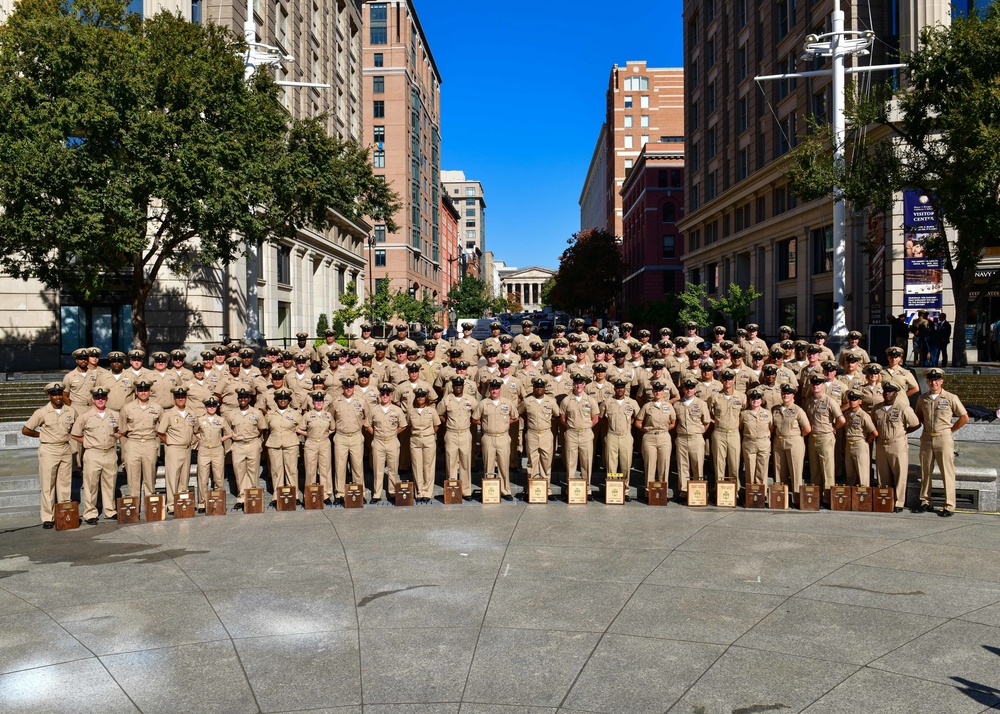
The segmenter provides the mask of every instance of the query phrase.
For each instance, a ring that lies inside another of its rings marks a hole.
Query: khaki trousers
[[[394,497],[399,480],[399,458],[401,446],[399,440],[395,437],[374,437],[372,447],[373,481],[371,499],[377,500],[382,498],[385,481],[385,471],[388,470],[388,497]]]
[[[622,434],[606,431],[604,438],[604,465],[606,473],[621,473],[628,484],[633,461],[634,440],[630,430]]]
[[[184,492],[189,491],[191,450],[188,446],[170,445],[164,445],[164,457],[167,509],[167,513],[173,513],[175,493]]]
[[[566,427],[564,434],[564,460],[568,479],[576,477],[577,468],[579,467],[580,477],[585,479],[589,490],[591,482],[591,469],[593,461],[593,452],[594,434],[593,429],[576,429]]]
[[[205,508],[207,492],[210,488],[225,489],[225,445],[219,445],[210,447],[200,443],[197,452],[197,481],[198,485],[197,508]]]
[[[682,496],[687,493],[688,480],[693,479],[703,480],[703,471],[705,455],[705,440],[703,435],[696,434],[692,435],[677,435],[676,439],[678,482],[679,491]]]
[[[852,486],[859,485],[870,486],[871,457],[870,446],[866,439],[862,438],[854,439],[846,439],[845,448],[845,462],[846,484]]]
[[[765,438],[757,439],[748,438],[743,440],[742,449],[747,484],[766,484],[768,477],[768,467],[771,455],[771,441]]]
[[[333,499],[333,476],[331,462],[332,451],[330,438],[306,438],[303,448],[303,457],[305,472],[305,485],[319,483],[323,486],[324,499]]]
[[[774,449],[775,481],[788,485],[793,502],[797,502],[799,490],[803,480],[803,468],[806,449],[804,437],[797,435],[791,436],[776,436]]]
[[[144,490],[146,494],[152,494],[155,490],[156,466],[161,442],[154,437],[140,439],[133,437],[123,444],[122,449],[127,482],[130,496],[139,497],[140,501]]]
[[[551,472],[554,455],[554,437],[551,429],[535,430],[528,429],[526,435],[527,469],[530,478],[545,478],[547,486],[547,493],[551,495]]]
[[[251,440],[232,443],[232,462],[237,490],[237,503],[243,503],[246,489],[258,487],[260,466],[261,448],[261,442],[259,437]]]
[[[430,435],[410,436],[410,450],[411,462],[417,498],[432,498],[434,494],[437,449],[436,448],[436,434],[432,433]]]
[[[88,519],[98,517],[97,500],[99,488],[104,515],[108,517],[116,516],[115,490],[118,466],[117,454],[115,448],[105,450],[99,449],[85,449],[83,453],[83,501],[84,509],[83,518]]]
[[[941,474],[945,491],[945,510],[954,511],[956,507],[954,453],[954,444],[952,431],[948,430],[933,437],[925,434],[921,437],[919,454],[921,479],[920,490],[920,501],[924,504],[931,504],[932,472],[935,462]]]
[[[40,517],[42,522],[54,521],[54,505],[58,502],[70,501],[71,495],[72,473],[72,452],[69,443],[54,443],[48,444],[42,443],[39,447],[38,455],[40,488]]]
[[[510,494],[509,470],[510,440],[509,432],[494,434],[483,432],[481,446],[483,457],[485,478],[493,477],[495,471],[499,473],[501,492],[501,496]]]
[[[669,430],[643,433],[641,444],[641,451],[646,477],[645,481],[647,485],[654,481],[668,482],[669,478],[669,471],[672,448],[671,436]],[[631,461],[631,435],[628,439],[628,460]],[[609,433],[609,444],[612,437]],[[623,472],[626,476],[628,478],[627,472]],[[619,437],[624,441],[624,437]]]
[[[739,470],[741,451],[739,431],[735,429],[724,429],[714,428],[710,437],[714,472],[716,480],[734,480],[737,484],[737,489],[740,488]]]
[[[908,478],[909,458],[908,444],[905,437],[895,442],[888,443],[883,439],[876,439],[876,471],[878,484],[882,487],[893,487],[895,496],[895,507],[901,508],[905,507]]]
[[[829,503],[830,490],[835,483],[835,465],[836,459],[835,440],[835,434],[818,434],[814,433],[809,435],[809,442],[810,484],[821,486],[822,492],[821,498],[824,502]]]
[[[364,484],[364,473],[363,460],[365,448],[365,439],[361,432],[343,433],[337,432],[334,436],[335,484],[335,498],[343,499],[345,493],[348,461],[350,462],[351,474],[351,482],[357,484]]]
[[[472,496],[471,474],[472,452],[472,437],[469,429],[461,430],[446,429],[444,436],[446,471],[445,478],[450,479],[458,478],[461,482],[463,496]]]
[[[298,445],[282,447],[267,447],[268,460],[273,492],[276,497],[278,487],[287,486],[298,486]]]

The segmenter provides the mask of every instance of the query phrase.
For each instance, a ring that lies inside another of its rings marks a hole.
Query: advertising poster
[[[904,263],[904,309],[908,311],[925,310],[936,312],[943,308],[943,262],[940,255],[931,255],[927,242],[929,238],[936,237],[938,233],[938,226],[934,209],[927,194],[917,190],[905,190],[904,195],[904,238],[905,242]]]

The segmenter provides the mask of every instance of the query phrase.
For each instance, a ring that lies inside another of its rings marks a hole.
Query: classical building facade
[[[480,181],[467,179],[463,171],[451,171],[447,170],[442,172],[442,184],[460,213],[459,230],[459,244],[465,254],[467,266],[478,266],[479,269],[471,273],[485,280],[486,276],[482,269],[484,263],[483,258],[486,252],[486,205],[483,187]]]
[[[507,267],[500,272],[501,288],[501,294],[505,295],[512,294],[519,300],[524,312],[541,311],[544,305],[541,297],[542,289],[547,281],[555,275],[555,271],[544,267],[533,266],[522,269]]]
[[[622,188],[623,216],[622,249],[626,267],[622,290],[622,305],[625,318],[635,321],[638,310],[648,302],[670,300],[674,294],[684,290],[684,277],[680,257],[683,252],[683,240],[676,223],[684,216],[684,147],[682,143],[650,142],[644,146]]]
[[[373,146],[372,159],[375,173],[385,179],[399,195],[402,206],[393,218],[399,229],[390,234],[383,223],[373,222],[374,247],[371,270],[376,280],[388,279],[392,290],[408,290],[419,299],[425,295],[440,302],[442,281],[440,221],[440,91],[442,79],[412,0],[393,0],[386,2],[363,2],[364,144]]]
[[[301,230],[294,240],[261,244],[227,267],[199,265],[188,275],[178,276],[163,268],[147,303],[150,349],[183,347],[191,355],[223,340],[242,339],[256,327],[268,343],[283,344],[301,330],[314,335],[319,315],[340,308],[340,296],[353,281],[358,294],[363,294],[366,262],[364,253],[371,226],[331,212],[332,227],[327,231]],[[278,79],[329,84],[325,89],[283,87],[281,100],[296,119],[325,114],[330,135],[361,141],[362,55],[362,26],[360,1],[311,3],[302,0],[253,3],[257,39],[297,58],[274,73]],[[10,370],[53,369],[72,366],[71,352],[79,346],[97,346],[106,351],[132,347],[131,306],[123,289],[90,298],[67,291],[48,290],[39,282],[0,277],[0,303],[4,317],[0,327],[0,363]],[[247,3],[136,0],[129,8],[150,15],[164,9],[196,22],[209,19],[243,34]],[[0,21],[13,9],[10,0],[0,0]]]
[[[622,204],[621,189],[643,146],[651,141],[683,143],[683,86],[684,70],[680,68],[650,68],[643,62],[627,62],[624,68],[614,64],[610,74],[606,100],[606,113],[581,195],[581,229],[600,228],[620,237],[622,233]],[[588,225],[603,216],[606,223]]]

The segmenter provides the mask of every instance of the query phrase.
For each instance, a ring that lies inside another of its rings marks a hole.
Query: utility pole
[[[906,64],[898,64],[845,68],[845,56],[868,56],[876,34],[870,30],[864,31],[844,30],[845,14],[840,9],[832,11],[832,32],[819,35],[811,34],[806,37],[803,60],[826,56],[832,59],[832,69],[754,77],[756,82],[825,76],[832,76],[832,97],[833,161],[837,172],[842,175],[844,164],[844,150],[846,138],[845,98],[845,75],[905,68]],[[833,293],[834,317],[828,340],[829,346],[836,352],[846,339],[845,287],[846,273],[846,210],[842,187],[836,184],[833,188]]]

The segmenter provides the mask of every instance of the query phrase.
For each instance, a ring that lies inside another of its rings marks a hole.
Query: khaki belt
[[[470,430],[467,428],[448,428],[448,432],[449,431],[453,433],[462,433],[467,432]]]
[[[352,436],[357,434],[361,432],[360,431],[357,431],[353,432],[336,432],[340,435],[345,436]]]
[[[616,435],[621,436],[628,435],[631,433],[627,431],[618,432],[612,431],[608,431],[610,432],[606,432],[610,435]],[[663,432],[657,431],[656,434],[662,433]],[[650,433],[655,433],[653,432],[647,432]]]
[[[717,428],[716,431],[729,434],[727,433],[732,433],[736,430],[732,429],[725,429]]]
[[[397,438],[397,436],[374,436],[373,438],[383,441],[389,441],[393,440]]]
[[[493,437],[498,437],[507,436],[509,432],[501,432],[497,433],[487,433],[484,435],[488,436]]]
[[[745,436],[744,441],[768,441],[771,439],[768,437],[746,437]],[[781,438],[780,435],[779,438]]]
[[[60,441],[58,442],[41,442],[42,444],[47,445],[66,445],[70,442],[66,441]]]
[[[653,435],[658,435],[666,432],[664,431],[666,430],[650,430],[652,431],[648,431],[644,432],[644,434]]]

